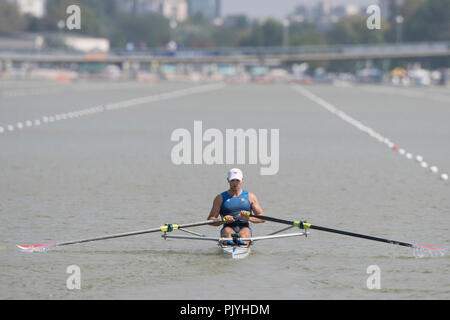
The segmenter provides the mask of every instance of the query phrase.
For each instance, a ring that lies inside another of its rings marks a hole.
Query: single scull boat
[[[306,236],[311,229],[328,232],[353,237],[412,248],[415,256],[419,257],[444,255],[446,248],[442,248],[428,247],[416,244],[362,234],[310,224],[305,221],[293,221],[265,216],[248,214],[249,217],[254,217],[268,221],[289,225],[289,226],[264,236],[247,238],[239,238],[238,234],[233,234],[233,238],[210,237],[188,230],[186,228],[220,223],[224,223],[225,219],[210,220],[180,225],[174,224],[166,224],[158,228],[148,229],[123,233],[108,235],[98,237],[55,243],[50,243],[38,245],[16,245],[23,251],[29,252],[40,251],[46,251],[56,247],[93,241],[117,238],[128,236],[158,232],[163,232],[162,237],[165,239],[179,239],[215,241],[219,246],[224,254],[234,259],[241,259],[248,256],[252,245],[255,241],[290,237],[301,236]],[[191,236],[166,234],[176,230],[183,231],[192,234]],[[301,229],[294,233],[280,233],[294,227]],[[247,244],[240,244],[243,242],[247,242]]]

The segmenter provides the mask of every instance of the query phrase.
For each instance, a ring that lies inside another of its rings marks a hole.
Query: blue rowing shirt
[[[249,226],[249,222],[243,219],[239,216],[240,211],[243,210],[251,212],[251,204],[248,197],[248,191],[242,190],[241,194],[237,197],[233,197],[226,191],[222,193],[222,202],[220,210],[220,215],[223,217],[227,215],[234,216],[235,222],[226,225],[235,226],[233,225],[240,226]]]

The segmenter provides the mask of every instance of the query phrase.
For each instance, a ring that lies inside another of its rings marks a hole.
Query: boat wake
[[[54,243],[48,243],[50,244],[36,245],[17,245],[18,248],[23,252],[44,252],[49,250],[55,247],[57,245]]]
[[[426,247],[418,245],[413,245],[412,248],[414,257],[418,258],[422,258],[437,257],[445,256],[446,254],[447,249],[445,248],[438,248]]]

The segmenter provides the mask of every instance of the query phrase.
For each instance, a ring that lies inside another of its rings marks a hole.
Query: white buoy
[[[441,175],[441,179],[444,180],[448,180],[448,175],[446,173],[442,173]]]
[[[405,154],[406,151],[403,149],[399,149],[399,153],[402,155]]]
[[[424,161],[419,164],[424,168],[427,168],[428,166],[428,164]]]
[[[433,173],[437,173],[438,172],[438,168],[435,166],[431,166],[430,169]]]
[[[4,128],[2,127],[0,127],[0,133],[3,133],[4,132]]]
[[[417,155],[416,158],[416,159],[418,162],[422,162],[423,161],[423,157],[421,155]]]
[[[407,153],[406,156],[407,159],[412,159],[412,154],[411,153]]]

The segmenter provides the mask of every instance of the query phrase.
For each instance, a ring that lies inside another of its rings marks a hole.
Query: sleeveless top
[[[222,202],[220,210],[220,215],[223,217],[227,215],[232,215],[236,221],[228,225],[249,226],[249,222],[243,219],[239,216],[241,210],[243,210],[251,212],[251,204],[248,197],[248,191],[243,190],[239,196],[235,197],[232,196],[226,191],[221,194],[222,198]]]

